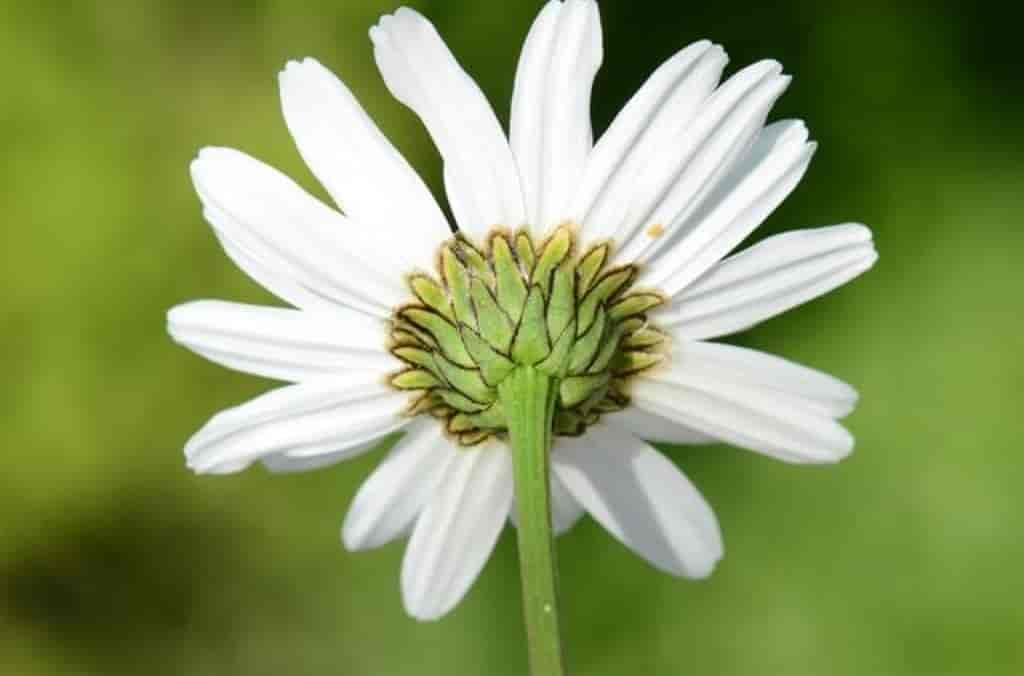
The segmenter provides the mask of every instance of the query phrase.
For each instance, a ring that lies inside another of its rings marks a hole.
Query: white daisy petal
[[[714,342],[690,341],[677,336],[672,348],[672,369],[681,369],[693,374],[730,382],[762,388],[797,405],[833,418],[843,418],[852,411],[859,396],[852,386],[828,374],[758,350]]]
[[[344,371],[367,370],[382,375],[401,369],[401,364],[385,350],[386,326],[382,321],[342,307],[337,307],[333,316],[286,309],[211,300],[190,302],[173,308],[168,314],[168,331],[174,340],[212,361],[236,370],[276,379],[295,382]]]
[[[671,420],[643,410],[635,406],[629,406],[624,409],[608,414],[607,419],[608,424],[624,428],[636,436],[649,441],[673,444],[711,444],[719,442],[715,438],[696,430],[677,423]]]
[[[676,334],[689,339],[714,338],[742,331],[828,292],[852,279],[872,266],[877,259],[870,230],[860,224],[846,224],[815,229],[792,231],[771,237],[719,263],[692,285],[684,289],[666,308],[658,310],[655,315],[658,325],[674,327]]]
[[[551,0],[541,11],[526,38],[517,69],[511,107],[510,140],[521,178],[526,202],[528,221],[535,235],[540,235],[567,218],[570,199],[587,161],[593,142],[590,114],[591,87],[603,56],[600,18],[597,4],[592,0]]]
[[[671,420],[727,442],[789,462],[804,463],[836,462],[849,454],[853,447],[853,437],[833,419],[846,414],[856,400],[856,391],[843,383],[826,375],[766,354],[731,346],[696,342],[674,344],[671,358],[666,364],[639,375],[629,388],[632,402],[646,411]]]
[[[803,177],[817,144],[807,142],[807,129],[801,122],[784,122],[770,125],[764,129],[746,157],[738,164],[736,172],[723,180],[715,191],[678,230],[679,234],[671,243],[651,255],[641,283],[651,285],[672,296],[697,279],[748,236],[792,191]]]
[[[212,227],[215,235],[227,256],[247,275],[254,281],[275,296],[297,308],[313,313],[332,314],[340,305],[329,298],[319,295],[315,291],[289,276],[286,272],[276,269],[273,263],[268,263],[230,239],[226,233],[231,230],[229,217],[213,207],[204,207],[203,214]]]
[[[720,529],[711,509],[697,490],[672,462],[652,447],[630,434],[608,425],[598,424],[580,438],[558,438],[552,456],[552,465],[572,495],[613,535],[656,567],[671,574],[698,578],[708,576],[723,553]]]
[[[444,160],[445,184],[451,206],[460,229],[470,235],[482,237],[494,226],[502,225],[514,228],[524,224],[525,215],[519,179],[513,156],[498,119],[478,86],[456,61],[432,24],[412,9],[402,7],[392,15],[386,15],[369,31],[375,50],[375,58],[387,87],[396,98],[414,111],[422,120]]]
[[[781,66],[773,61],[764,61],[745,68],[725,82],[701,106],[696,116],[673,136],[664,138],[653,151],[650,158],[636,176],[625,217],[614,236],[619,245],[617,256],[622,261],[636,260],[645,261],[658,249],[674,242],[686,233],[688,216],[696,211],[746,150],[760,129],[771,107],[788,85],[790,77],[781,75]]]
[[[511,459],[505,447],[497,442],[491,442],[480,447],[457,453],[446,467],[435,494],[426,505],[416,522],[402,564],[401,585],[406,611],[419,620],[436,619],[448,612],[466,593],[484,566],[499,536],[508,514],[512,493],[512,472]]]
[[[343,525],[342,538],[346,548],[353,551],[379,547],[406,533],[425,504],[434,494],[449,462],[460,452],[445,435],[442,426],[430,419],[418,419],[409,424],[404,436],[363,483],[350,506]]]
[[[351,449],[350,457],[367,448],[366,444],[403,427],[410,419],[403,415],[409,396],[388,386],[380,375],[368,370],[334,375],[328,379],[306,382],[275,389],[243,404],[217,414],[187,442],[185,452],[189,467],[200,473],[222,473],[238,471],[260,458],[277,455],[299,458],[341,453]]]
[[[553,471],[550,475],[550,490],[552,529],[555,535],[561,535],[568,531],[578,522],[585,512],[582,506],[568,491],[563,483]],[[509,517],[511,525],[518,527],[518,517],[515,497],[513,496]]]
[[[282,474],[297,473],[322,469],[370,451],[380,443],[382,439],[376,439],[362,445],[342,451],[312,456],[290,456],[284,453],[267,456],[259,460],[270,472]]]
[[[368,244],[366,230],[309,195],[290,179],[274,169],[240,152],[224,148],[204,148],[190,166],[195,187],[220,236],[278,275],[292,280],[308,293],[326,298],[358,310],[384,318],[405,298],[401,275],[389,274],[395,266],[383,263],[388,253]]]
[[[364,223],[373,223],[382,237],[386,237],[389,256],[408,263],[407,267],[432,268],[433,252],[451,233],[446,219],[423,181],[372,121],[349,90],[336,76],[314,59],[308,58],[300,62],[290,61],[279,76],[283,113],[289,129],[304,160],[344,212]]]
[[[574,220],[582,224],[585,234],[596,239],[608,238],[614,235],[622,224],[634,192],[638,174],[667,143],[672,143],[691,121],[718,83],[723,69],[728,60],[724,50],[708,41],[700,41],[685,48],[659,67],[624,107],[598,141],[587,161],[571,211]]]

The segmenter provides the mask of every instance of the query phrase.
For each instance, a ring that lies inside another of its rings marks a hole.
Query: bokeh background
[[[388,134],[438,188],[441,168],[417,119],[389,97],[375,70],[366,30],[393,3],[387,0],[0,2],[0,374],[0,673],[14,675],[525,674],[515,541],[508,531],[467,600],[442,622],[421,625],[403,616],[397,583],[401,544],[354,556],[342,550],[337,532],[349,501],[381,452],[314,474],[273,477],[259,469],[228,477],[193,477],[184,466],[180,447],[208,415],[264,390],[269,384],[206,363],[169,342],[163,328],[165,308],[190,298],[266,299],[221,253],[202,219],[186,173],[189,160],[204,143],[240,147],[284,169],[319,193],[280,120],[274,75],[287,59],[313,54],[341,75]],[[792,467],[719,445],[668,450],[718,509],[728,554],[711,580],[695,584],[658,574],[586,519],[559,543],[570,658],[578,674],[930,674],[1019,674],[1024,672],[1024,448],[1024,89],[1019,48],[1020,5],[984,3],[695,3],[604,0],[605,63],[595,87],[594,116],[599,131],[657,63],[691,40],[709,37],[728,47],[734,68],[770,55],[797,77],[775,115],[804,117],[822,146],[805,182],[760,233],[860,219],[875,229],[882,261],[864,278],[738,339],[837,374],[862,390],[862,403],[849,422],[859,441],[855,456],[835,468]],[[506,120],[515,61],[538,2],[412,2],[431,17]]]

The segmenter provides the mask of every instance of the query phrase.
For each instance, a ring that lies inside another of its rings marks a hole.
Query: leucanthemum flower
[[[311,470],[360,455],[394,432],[403,435],[357,493],[343,526],[343,542],[354,551],[409,536],[400,576],[404,603],[414,618],[438,618],[460,601],[486,562],[506,521],[515,521],[512,468],[500,391],[506,374],[525,363],[555,378],[551,492],[554,529],[564,533],[587,512],[633,551],[664,572],[698,578],[709,574],[723,552],[718,522],[694,485],[649,442],[686,443],[726,442],[789,462],[832,463],[851,453],[853,438],[837,421],[853,409],[857,393],[833,377],[760,352],[716,342],[829,291],[869,268],[876,258],[869,229],[854,223],[780,234],[726,258],[798,184],[816,148],[800,120],[765,123],[770,109],[790,81],[776,61],[757,62],[718,84],[728,58],[722,48],[704,40],[688,46],[655,70],[595,145],[589,115],[591,86],[603,54],[598,6],[591,0],[552,1],[544,7],[528,34],[516,73],[508,139],[477,85],[458,64],[432,25],[410,8],[384,17],[370,31],[378,66],[391,93],[420,117],[444,160],[444,180],[457,234],[420,178],[376,127],[344,84],[313,59],[289,63],[279,77],[284,117],[298,150],[338,206],[324,205],[280,172],[236,150],[206,147],[190,167],[205,215],[229,257],[253,279],[294,308],[265,307],[211,300],[186,303],[169,312],[169,331],[176,341],[226,367],[291,383],[213,417],[186,445],[188,466],[200,473],[235,473],[258,461],[275,471]]]

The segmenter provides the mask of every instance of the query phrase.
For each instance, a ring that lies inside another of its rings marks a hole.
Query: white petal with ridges
[[[520,227],[525,219],[521,187],[515,162],[501,126],[479,87],[457,62],[431,23],[413,9],[401,8],[392,15],[386,15],[370,30],[376,61],[386,84],[391,93],[420,117],[443,158],[446,190],[459,228],[470,236],[482,237],[492,226]]]
[[[740,178],[726,177],[719,187],[679,230],[682,234],[668,247],[662,249],[650,258],[639,283],[650,285],[671,296],[677,293],[698,278],[747,237],[794,189],[804,175],[817,144],[806,142],[806,128],[800,123],[783,123],[766,127],[748,155],[740,164],[753,167]]]
[[[359,446],[341,451],[321,455],[307,456],[291,456],[286,453],[272,455],[261,458],[260,462],[271,472],[281,474],[299,473],[322,469],[373,450],[378,444],[382,443],[383,439],[376,439]]]
[[[513,491],[512,465],[508,450],[500,442],[491,442],[456,453],[452,461],[448,463],[434,495],[426,505],[416,522],[402,562],[401,587],[406,610],[412,617],[422,620],[436,619],[448,612],[466,593],[481,571],[495,545],[506,520]]]
[[[211,222],[221,237],[279,276],[289,279],[307,293],[325,298],[363,312],[386,318],[408,294],[402,285],[401,270],[382,248],[374,246],[366,229],[317,200],[280,172],[238,151],[225,148],[204,148],[191,166],[193,182],[208,214],[216,217]]]
[[[723,49],[706,41],[699,41],[682,50],[659,67],[624,107],[598,141],[588,159],[570,210],[573,220],[582,224],[587,237],[602,239],[612,237],[622,225],[633,196],[638,173],[652,160],[665,143],[671,143],[691,121],[716,86],[728,59]]]
[[[860,224],[847,224],[815,229],[792,231],[770,237],[751,247],[720,262],[693,284],[685,289],[666,307],[654,314],[659,325],[675,327],[677,334],[690,339],[712,338],[739,332],[824,294],[849,281],[872,266],[877,259],[870,230]]]
[[[761,388],[791,403],[833,418],[843,418],[852,411],[858,399],[858,394],[852,386],[826,373],[801,365],[778,356],[752,349],[715,342],[689,341],[674,334],[669,371],[681,371],[717,380]]]
[[[353,551],[381,546],[406,533],[428,500],[432,498],[448,465],[460,451],[445,435],[443,427],[433,419],[421,418],[410,423],[404,436],[362,484],[347,513],[342,530],[342,538],[346,548]]]
[[[439,244],[451,234],[447,221],[428,189],[418,175],[380,131],[348,89],[336,76],[314,59],[289,62],[279,76],[283,113],[289,129],[304,160],[344,212],[377,231],[391,256],[406,263],[405,268],[432,269],[434,254]]]
[[[287,309],[211,300],[190,302],[173,308],[168,314],[168,331],[174,340],[208,359],[233,369],[275,379],[296,382],[346,371],[372,371],[382,376],[400,369],[402,365],[386,351],[386,326],[383,321],[340,306],[335,309],[334,316]]]
[[[328,379],[305,382],[272,390],[246,403],[218,413],[187,442],[185,452],[189,467],[200,473],[221,473],[240,470],[264,456],[283,455],[296,458],[335,454],[352,449],[352,454],[365,449],[367,444],[403,427],[410,419],[404,415],[409,396],[390,387],[378,373],[360,371],[336,375]]]
[[[642,262],[653,260],[662,249],[671,248],[678,239],[686,234],[690,216],[699,210],[750,147],[752,140],[758,135],[772,106],[789,84],[790,77],[780,75],[781,66],[771,60],[747,67],[731,78],[711,95],[696,118],[687,126],[679,139],[662,145],[648,167],[638,177],[638,190],[623,227],[616,236],[621,246],[618,257],[625,261],[638,260]],[[650,235],[651,225],[663,227],[662,235]]]
[[[519,170],[526,202],[527,219],[535,235],[541,235],[567,218],[569,205],[593,144],[590,114],[591,88],[603,56],[600,18],[597,4],[592,0],[551,0],[542,10],[526,38],[517,70],[511,110],[510,140]]]
[[[622,410],[607,414],[604,419],[610,425],[623,428],[639,438],[649,441],[672,444],[709,444],[718,443],[717,439],[698,431],[657,415],[653,414],[631,405]]]
[[[841,460],[853,450],[853,437],[833,419],[847,413],[856,396],[852,389],[837,380],[771,356],[728,346],[696,343],[674,344],[670,361],[642,374],[631,383],[630,394],[633,403],[642,409],[735,445],[793,463],[826,463]]]
[[[675,465],[659,452],[633,435],[604,424],[597,424],[579,438],[561,438],[552,457],[553,467],[570,492],[598,522],[617,538],[656,567],[671,574],[696,578],[708,576],[723,553],[720,529],[711,508],[697,490]]]

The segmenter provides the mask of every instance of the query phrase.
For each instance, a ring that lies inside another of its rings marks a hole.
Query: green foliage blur
[[[204,362],[172,344],[163,331],[166,308],[191,298],[268,299],[223,256],[202,217],[187,174],[188,162],[203,144],[237,146],[279,167],[322,195],[297,156],[280,116],[274,76],[287,59],[312,55],[336,71],[436,189],[441,168],[417,119],[389,97],[377,75],[366,30],[392,3],[383,0],[8,2],[0,2],[0,203],[4,223],[0,259],[0,448],[0,674],[43,675],[525,674],[526,668],[514,539],[508,531],[466,601],[440,623],[420,624],[403,615],[397,584],[402,544],[359,555],[343,551],[338,532],[347,504],[381,452],[316,473],[273,478],[259,468],[228,477],[195,477],[183,467],[182,443],[207,417],[271,386]],[[725,532],[727,555],[710,581],[689,583],[657,573],[586,519],[559,543],[569,654],[576,674],[999,675],[1024,674],[1024,448],[1024,121],[1019,5],[785,2],[780,4],[604,0],[605,62],[594,92],[596,129],[601,130],[656,64],[687,43],[706,36],[727,46],[734,69],[765,56],[779,58],[796,79],[774,115],[803,117],[822,146],[804,183],[758,234],[858,219],[873,226],[882,261],[862,279],[737,339],[836,374],[860,388],[863,403],[848,421],[859,441],[853,458],[835,467],[793,467],[720,445],[669,450],[716,508]],[[505,120],[521,41],[539,2],[424,1],[412,3],[431,17]]]

